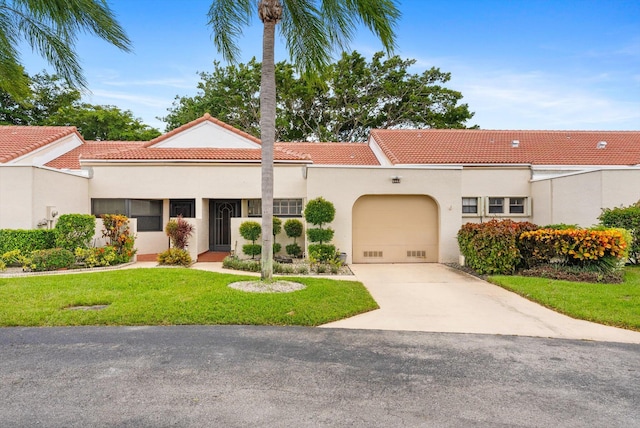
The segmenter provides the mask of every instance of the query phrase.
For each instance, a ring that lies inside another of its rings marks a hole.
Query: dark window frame
[[[134,218],[138,220],[137,229],[138,232],[155,232],[163,230],[163,200],[153,199],[143,199],[135,198],[131,199],[123,198],[91,198],[91,211],[93,215],[98,216],[105,214],[122,214],[132,219]],[[142,201],[155,203],[153,205],[159,206],[160,214],[150,215],[132,215],[131,201]],[[97,212],[96,206],[96,202],[101,200],[124,201],[125,213],[118,213]],[[154,221],[155,225],[152,227],[148,227],[149,220]]]
[[[169,204],[169,214],[171,218],[178,217],[181,213],[183,218],[196,218],[196,208],[195,199],[170,199]],[[179,212],[180,206],[184,206],[187,207],[187,214]]]

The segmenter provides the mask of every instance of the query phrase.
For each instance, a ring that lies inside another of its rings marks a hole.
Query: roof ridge
[[[169,138],[177,134],[202,123],[208,121],[232,132],[244,138],[249,139],[255,143],[261,145],[261,140],[246,132],[238,129],[216,118],[212,117],[209,113],[205,113],[204,115],[196,119],[155,138],[151,140],[143,146],[150,148],[156,144]]]

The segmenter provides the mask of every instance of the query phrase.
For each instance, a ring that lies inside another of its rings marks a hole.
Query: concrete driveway
[[[337,328],[472,333],[561,338],[630,343],[640,343],[640,333],[574,319],[557,313],[525,299],[513,293],[464,273],[440,264],[364,264],[350,265],[359,282],[363,282],[379,305],[380,309],[326,325],[322,327]]]

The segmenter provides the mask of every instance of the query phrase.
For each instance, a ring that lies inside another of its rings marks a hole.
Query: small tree
[[[276,236],[281,232],[282,228],[282,220],[279,218],[274,216],[273,219],[273,231],[272,229],[274,239],[273,240],[273,251],[274,257],[281,249],[281,244],[277,243],[276,240]]]
[[[256,240],[260,237],[261,231],[261,227],[260,223],[253,221],[246,221],[241,224],[239,229],[240,233],[243,238],[252,242],[251,244],[247,244],[243,245],[242,249],[243,253],[252,257],[252,259],[257,255],[261,253],[261,244],[255,244]]]
[[[102,237],[106,238],[109,245],[113,247],[116,251],[117,255],[115,262],[118,263],[124,263],[129,261],[136,251],[134,248],[135,239],[130,230],[128,217],[123,215],[111,214],[105,214],[101,216],[103,222],[104,228],[102,232]]]
[[[286,250],[287,254],[293,257],[299,257],[302,253],[301,247],[297,243],[297,238],[302,236],[303,230],[303,223],[296,219],[288,219],[284,224],[284,229],[287,237],[295,239],[293,243],[286,246]]]
[[[318,227],[307,229],[307,235],[310,241],[314,243],[309,245],[309,254],[311,258],[323,262],[331,260],[335,257],[336,250],[334,245],[324,244],[333,238],[334,230],[330,228],[323,228],[324,225],[333,221],[335,214],[335,208],[333,204],[321,197],[308,202],[304,210],[304,216],[307,222],[308,222]]]
[[[174,248],[185,250],[188,245],[188,240],[193,234],[195,227],[185,220],[179,215],[176,220],[170,220],[167,224],[165,228],[166,235],[170,238],[171,244]]]

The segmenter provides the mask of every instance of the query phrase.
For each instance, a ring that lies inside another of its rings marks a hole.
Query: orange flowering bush
[[[519,238],[522,244],[525,262],[529,267],[544,263],[548,263],[555,259],[561,263],[583,265],[598,262],[608,257],[619,259],[625,258],[628,244],[620,230],[612,229],[599,230],[587,229],[569,229],[565,230],[547,229],[539,229],[539,230],[523,232]]]
[[[135,237],[130,233],[129,224],[129,218],[123,215],[106,214],[101,216],[103,221],[104,227],[102,234],[102,236],[108,240],[109,245],[113,246],[117,254],[116,263],[125,263],[131,260],[136,251],[134,248]]]

